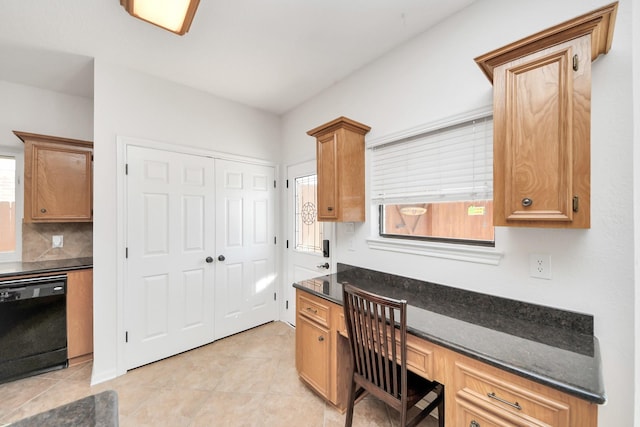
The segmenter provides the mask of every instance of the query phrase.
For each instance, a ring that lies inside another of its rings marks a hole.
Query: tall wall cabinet
[[[483,55],[475,59],[494,86],[494,226],[505,226],[590,228],[590,130],[591,62],[610,49],[618,3],[614,3]]]
[[[93,142],[13,131],[25,143],[24,198],[24,222],[28,223],[59,222],[92,222],[92,172]]]
[[[365,222],[365,147],[364,136],[371,128],[343,116],[339,118],[311,130],[306,133],[316,138],[318,190],[317,196],[318,204],[317,213],[319,221],[346,222]]]

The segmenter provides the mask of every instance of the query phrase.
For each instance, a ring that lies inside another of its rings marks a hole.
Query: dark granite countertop
[[[360,268],[339,264],[337,273],[295,283],[294,287],[342,305],[342,283],[349,283],[366,290],[393,298],[408,300],[407,320],[409,332],[421,338],[507,371],[562,391],[593,403],[602,404],[606,402],[598,341],[593,334],[593,316],[526,303]]]
[[[57,260],[33,262],[14,262],[0,263],[0,280],[6,277],[34,274],[42,274],[67,271],[80,269],[93,268],[93,257],[85,257],[83,258],[77,258]]]
[[[119,425],[118,418],[118,399],[115,391],[111,390],[83,398],[65,405],[34,415],[9,425],[12,427],[75,427],[79,426],[106,427],[115,427]]]

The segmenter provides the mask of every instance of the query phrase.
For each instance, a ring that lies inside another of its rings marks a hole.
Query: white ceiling
[[[131,17],[120,5],[119,0],[0,0],[0,79],[87,97],[93,97],[92,59],[97,58],[176,82],[232,100],[278,114],[286,112],[397,46],[423,32],[446,17],[470,4],[471,0],[201,0],[189,33],[181,37]]]

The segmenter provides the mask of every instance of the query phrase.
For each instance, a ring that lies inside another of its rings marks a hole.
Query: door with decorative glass
[[[291,284],[303,280],[331,273],[333,266],[331,259],[333,236],[333,223],[317,221],[317,185],[316,164],[315,160],[287,167],[287,174],[288,185],[287,192],[288,205],[287,245],[287,284],[285,288],[285,304],[283,320],[295,325],[295,303],[294,290]],[[328,255],[326,251],[325,240],[329,242]]]

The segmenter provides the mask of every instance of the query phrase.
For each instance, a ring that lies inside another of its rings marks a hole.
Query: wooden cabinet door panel
[[[533,220],[540,221],[570,221],[574,219],[573,196],[586,197],[577,193],[574,167],[577,167],[575,155],[576,146],[584,147],[584,135],[575,134],[575,122],[589,119],[588,112],[590,95],[589,86],[579,84],[591,66],[588,52],[588,37],[581,40],[572,41],[550,48],[496,68],[495,81],[496,89],[496,107],[504,107],[496,112],[498,137],[496,141],[496,149],[501,151],[495,166],[504,169],[502,180],[504,184],[504,216],[507,221]],[[574,71],[573,56],[581,60]]]
[[[329,368],[330,350],[329,331],[302,316],[298,316],[296,324],[296,355],[299,375],[311,386],[319,392],[324,398],[329,398],[330,394],[330,385]]]
[[[91,150],[74,147],[56,146],[48,144],[33,144],[32,171],[31,218],[35,220],[91,220],[91,177],[92,171]]]
[[[68,357],[70,364],[74,364],[74,359],[81,361],[88,360],[93,351],[93,269],[79,270],[67,272],[67,325]]]
[[[338,185],[337,148],[336,133],[332,133],[317,139],[317,164],[318,186],[317,199],[318,197],[318,220],[336,220],[338,217],[338,206],[337,201],[339,200]]]

